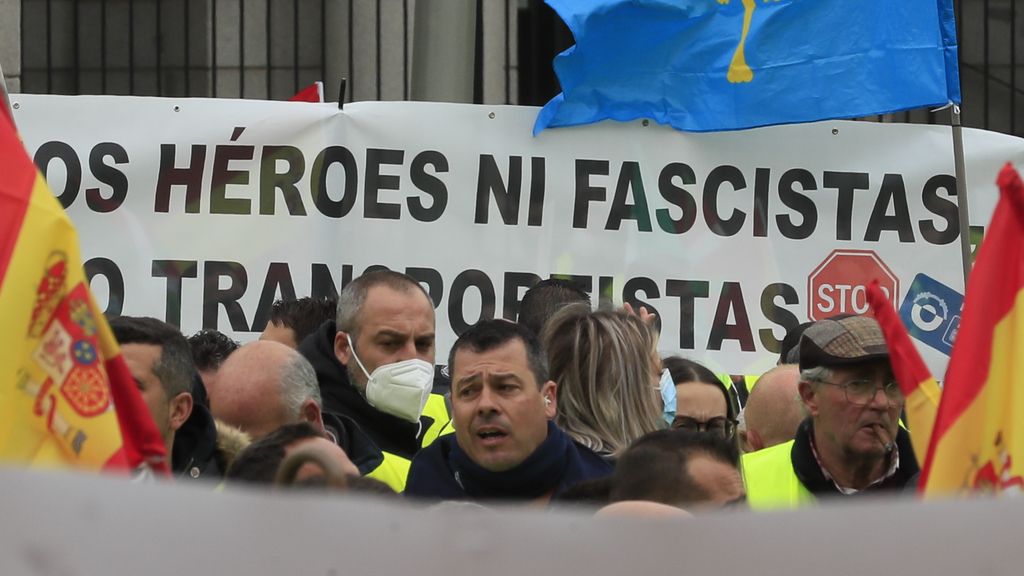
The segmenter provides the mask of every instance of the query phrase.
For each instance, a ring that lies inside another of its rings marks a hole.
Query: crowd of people
[[[434,304],[419,283],[402,273],[374,271],[348,282],[337,299],[304,298],[276,302],[260,340],[241,345],[213,329],[186,337],[176,328],[157,319],[121,316],[109,320],[126,362],[161,433],[177,479],[234,487],[258,485],[358,492],[419,502],[470,501],[482,504],[518,502],[547,506],[588,506],[602,514],[686,515],[725,507],[794,508],[822,498],[847,498],[879,492],[904,493],[913,488],[919,470],[907,431],[899,422],[904,401],[893,375],[886,344],[876,320],[853,314],[802,325],[787,334],[778,364],[746,388],[720,377],[693,359],[659,356],[654,317],[642,309],[594,310],[588,295],[562,279],[541,280],[524,295],[517,323],[502,319],[482,320],[459,335],[443,365],[437,362]]]

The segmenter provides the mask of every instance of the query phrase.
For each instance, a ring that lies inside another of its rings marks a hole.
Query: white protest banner
[[[17,95],[16,118],[27,146],[78,226],[94,289],[107,311],[167,319],[188,334],[207,326],[247,340],[264,327],[272,301],[283,296],[330,295],[370,267],[383,266],[411,274],[424,283],[437,305],[438,361],[442,362],[456,334],[482,317],[515,318],[523,292],[536,280],[556,274],[569,276],[598,298],[653,307],[662,321],[661,352],[683,354],[730,373],[758,373],[775,363],[785,331],[806,319],[865,310],[864,286],[877,276],[912,326],[928,363],[941,375],[958,321],[957,297],[963,292],[950,128],[840,121],[724,133],[690,134],[639,122],[553,130],[531,136],[536,108],[396,102],[360,103],[345,105],[227,100]],[[1004,161],[1024,162],[1024,139],[966,129],[965,136],[972,225],[986,226],[996,199],[995,175]]]

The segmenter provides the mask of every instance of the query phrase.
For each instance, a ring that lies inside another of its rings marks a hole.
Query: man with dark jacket
[[[462,334],[452,348],[449,360],[452,376],[452,407],[456,433],[443,437],[420,452],[412,462],[406,495],[447,500],[524,500],[545,503],[576,483],[606,476],[612,472],[612,466],[589,450],[575,442],[551,422],[556,412],[556,383],[548,378],[546,358],[535,335],[524,326],[502,320],[487,320],[479,323]]]
[[[339,296],[336,322],[328,321],[300,344],[299,350],[314,367],[321,391],[325,411],[337,413],[353,419],[383,452],[386,463],[402,470],[402,486],[391,486],[400,492],[411,460],[416,453],[443,433],[450,432],[448,411],[443,397],[432,393],[435,330],[433,304],[423,288],[412,277],[386,270],[367,273],[349,283]]]
[[[121,347],[121,352],[171,456],[171,469],[180,478],[220,481],[233,459],[247,444],[247,437],[236,430],[225,427],[218,428],[206,407],[193,400],[193,386],[202,386],[195,368],[188,342],[178,329],[154,318],[122,316],[110,319],[110,326]]]
[[[844,497],[888,491],[900,493],[919,471],[908,432],[899,426],[899,415],[905,400],[893,375],[886,343],[877,321],[867,316],[838,316],[813,323],[801,336],[799,362],[801,374],[798,388],[801,399],[810,416],[798,427],[795,440],[745,455],[742,462],[749,506],[753,508],[798,507],[824,497]]]

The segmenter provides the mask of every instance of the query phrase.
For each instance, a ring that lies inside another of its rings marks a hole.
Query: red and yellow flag
[[[921,481],[926,496],[964,494],[974,492],[999,493],[1021,491],[1024,485],[1024,388],[1020,385],[1024,376],[1024,189],[1019,175],[1009,163],[998,176],[1000,197],[968,283],[960,328],[953,348],[932,438]]]
[[[905,407],[907,422],[917,462],[924,462],[931,437],[941,394],[941,390],[910,338],[908,331],[899,318],[893,306],[883,292],[876,279],[868,288],[867,299],[872,311],[882,330],[889,350],[890,361],[895,376],[906,399]]]
[[[73,225],[28,156],[6,114],[0,112],[0,461],[30,466],[100,470],[130,470],[146,464],[159,471],[166,471],[166,451],[159,433],[124,362],[110,328],[95,303],[86,280]]]

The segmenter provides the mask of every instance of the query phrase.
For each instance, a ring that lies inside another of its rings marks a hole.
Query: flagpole
[[[961,123],[959,106],[954,104],[951,108],[951,122],[952,128],[955,177],[956,181],[956,190],[958,201],[958,210],[963,272],[965,291],[971,266],[969,211],[967,196],[967,190],[962,127]]]

